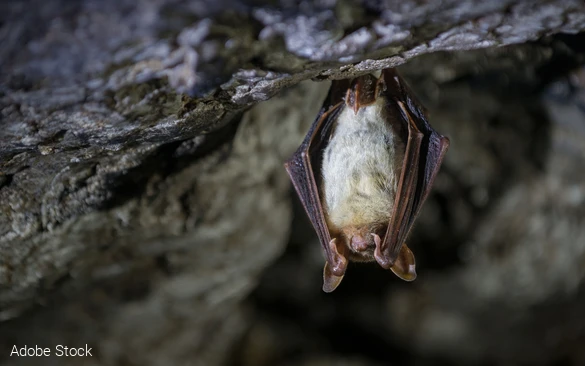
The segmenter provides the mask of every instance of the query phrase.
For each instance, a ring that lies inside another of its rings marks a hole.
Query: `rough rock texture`
[[[307,304],[303,322],[336,323],[331,308],[345,293],[320,299],[318,269],[322,261],[316,244],[306,259],[279,263],[273,285],[261,286],[254,301],[242,306],[242,301],[255,287],[261,272],[285,249],[291,224],[289,188],[281,163],[296,147],[325,94],[328,84],[307,82],[289,90],[285,89],[307,79],[342,78],[408,62],[403,73],[423,95],[438,130],[452,137],[454,143],[434,196],[420,220],[421,233],[413,238],[415,249],[439,242],[417,258],[438,275],[399,291],[391,285],[387,303],[379,296],[387,281],[378,273],[363,294],[355,290],[339,313],[370,315],[357,318],[368,334],[385,334],[373,355],[365,352],[347,362],[362,364],[383,360],[380,349],[392,347],[459,360],[485,359],[487,351],[499,350],[493,360],[521,360],[532,343],[539,347],[530,360],[558,360],[560,347],[571,360],[576,357],[564,333],[571,316],[569,310],[549,339],[523,335],[549,330],[550,322],[534,323],[539,315],[580,307],[583,276],[582,181],[575,167],[582,166],[582,124],[563,122],[580,111],[549,99],[544,109],[538,95],[546,84],[583,62],[570,43],[559,41],[471,52],[466,50],[526,42],[559,32],[576,33],[585,29],[585,5],[580,1],[246,1],[17,0],[0,3],[0,348],[0,359],[10,364],[190,364],[213,365],[229,362],[261,364],[255,357],[263,343],[254,341],[262,319],[251,328],[233,356],[228,352],[247,329],[267,295]],[[7,356],[14,344],[53,347],[58,344],[94,346],[96,357],[81,359],[20,359]],[[532,316],[508,320],[518,345],[505,342],[505,326],[495,327],[503,313],[500,307],[509,306],[522,315],[530,307]],[[290,342],[259,352],[265,361],[286,360]],[[302,360],[307,364],[326,364],[342,358],[309,353]],[[335,335],[310,336],[303,341],[321,339],[324,349],[336,354]],[[571,341],[583,340],[583,325],[575,321]],[[566,294],[560,304],[547,302],[558,293]],[[359,310],[371,306],[380,316]],[[369,278],[357,268],[355,279]],[[487,306],[493,317],[480,318]],[[304,237],[296,229],[291,242]]]
[[[56,283],[45,284],[35,299],[47,308],[5,323],[1,329],[3,357],[13,344],[65,345],[90,344],[99,360],[84,360],[90,364],[219,364],[226,355],[225,350],[245,328],[245,313],[240,304],[242,299],[255,286],[259,272],[281,252],[286,241],[291,214],[288,181],[282,170],[282,162],[295,148],[311,118],[317,111],[319,98],[326,90],[304,83],[304,97],[276,98],[249,111],[243,119],[231,144],[219,144],[215,135],[224,134],[233,138],[233,127],[229,127],[216,133],[152,149],[146,171],[150,172],[136,197],[67,222],[36,240],[27,241],[19,246],[3,247],[6,253],[19,253],[27,243],[31,251],[42,251],[38,259],[23,257],[21,266],[15,264],[13,277],[32,278],[36,276],[56,277]],[[24,282],[3,290],[3,304],[11,304],[16,308],[3,307],[6,315],[13,315],[27,291],[17,291],[28,283]],[[283,113],[291,101],[311,103],[311,98],[313,106],[295,113]],[[53,359],[54,364],[79,364],[79,358]],[[91,183],[79,184],[81,192],[87,192]],[[138,189],[137,181],[131,181],[126,190]],[[217,147],[204,155],[208,141]],[[275,139],[274,134],[289,137],[289,142]],[[61,202],[67,202],[67,195],[59,191]],[[284,123],[274,124],[275,115]],[[18,174],[26,179],[28,170]],[[1,192],[12,192],[9,185]],[[21,364],[28,364],[31,359],[23,359]],[[100,178],[94,169],[93,179]]]

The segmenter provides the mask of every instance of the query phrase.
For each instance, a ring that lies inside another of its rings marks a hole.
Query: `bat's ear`
[[[411,250],[407,246],[406,244],[402,244],[401,250],[392,267],[390,268],[392,272],[403,280],[407,281],[411,281],[415,280],[417,276],[416,271],[415,258]]]
[[[324,279],[323,287],[323,291],[327,293],[329,293],[333,291],[338,287],[342,280],[344,276],[337,276],[333,274],[330,267],[328,262],[326,262],[325,265],[323,272],[323,281]]]
[[[337,239],[333,238],[329,243],[329,251],[327,254],[327,264],[329,269],[332,274],[338,277],[343,277],[347,268],[348,263],[347,254],[348,248],[343,244],[338,244]]]
[[[347,248],[346,246],[342,244],[338,245],[335,238],[329,242],[329,258],[326,262],[323,273],[324,284],[323,285],[323,291],[328,293],[334,291],[341,282],[347,269],[348,261],[346,256]]]

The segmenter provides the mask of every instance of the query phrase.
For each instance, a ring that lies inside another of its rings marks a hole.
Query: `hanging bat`
[[[448,138],[440,135],[429,124],[424,109],[394,68],[382,70],[379,79],[370,74],[353,79],[333,81],[326,100],[303,142],[285,166],[305,210],[317,233],[326,258],[323,276],[323,291],[332,292],[341,283],[349,261],[376,262],[385,269],[389,269],[405,281],[413,281],[416,277],[414,255],[404,242],[431,188],[449,144]]]

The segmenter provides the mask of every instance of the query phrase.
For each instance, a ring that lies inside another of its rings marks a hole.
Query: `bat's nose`
[[[351,246],[353,250],[357,252],[361,252],[366,251],[374,246],[371,242],[371,240],[367,240],[363,237],[360,235],[353,235],[351,239]]]

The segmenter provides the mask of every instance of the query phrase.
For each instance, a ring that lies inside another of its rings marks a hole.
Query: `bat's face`
[[[351,227],[345,228],[343,232],[339,235],[343,243],[348,249],[347,254],[349,260],[357,262],[372,262],[376,260],[374,255],[376,247],[376,242],[375,237],[384,236],[387,226],[381,225],[373,225],[371,226],[363,226],[359,228]]]
[[[379,78],[368,74],[349,81],[334,81],[321,111],[302,144],[285,166],[307,213],[317,233],[327,259],[324,271],[324,291],[331,292],[339,285],[347,268],[348,260],[361,261],[375,261],[385,269],[390,269],[403,280],[412,280],[416,277],[414,256],[404,242],[429,192],[449,144],[448,139],[438,134],[428,123],[424,110],[394,69],[385,69]]]

